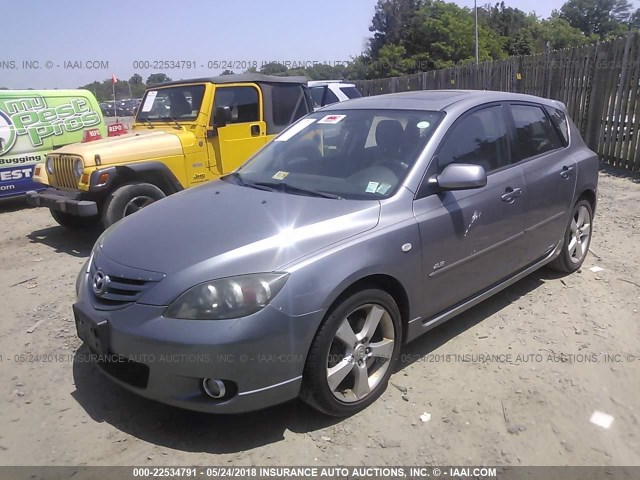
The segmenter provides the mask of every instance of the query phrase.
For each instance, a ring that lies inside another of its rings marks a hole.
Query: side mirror
[[[230,123],[232,119],[231,108],[228,106],[220,106],[215,108],[213,126],[218,128],[223,127]]]
[[[443,190],[458,190],[482,188],[486,185],[487,181],[486,173],[483,167],[477,165],[467,164],[451,164],[446,166],[443,172],[436,177],[437,185]]]

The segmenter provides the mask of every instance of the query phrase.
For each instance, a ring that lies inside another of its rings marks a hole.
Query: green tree
[[[369,40],[369,51],[367,52],[374,60],[378,58],[381,49],[388,44],[401,44],[405,32],[414,15],[428,0],[378,0],[375,8],[375,12],[369,30],[373,33],[373,37]]]
[[[225,70],[220,74],[224,76],[225,75],[233,75],[236,73],[231,70],[225,69],[227,70]]]
[[[173,80],[166,75],[167,74],[161,73],[154,73],[148,76],[146,83],[147,85],[151,85],[168,82],[172,81]]]
[[[268,75],[284,75],[287,71],[287,67],[284,65],[277,62],[271,62],[263,65],[260,69],[260,73]]]
[[[597,35],[601,39],[623,34],[631,17],[631,6],[627,0],[568,0],[560,9],[559,16],[568,22],[571,26],[576,28],[583,32],[585,36]]]

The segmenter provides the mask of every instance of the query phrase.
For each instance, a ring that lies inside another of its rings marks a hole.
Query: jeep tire
[[[134,213],[156,201],[160,200],[166,196],[163,191],[154,185],[147,183],[131,183],[119,187],[109,194],[104,205],[102,215],[102,221],[104,228],[107,228],[125,217]]]

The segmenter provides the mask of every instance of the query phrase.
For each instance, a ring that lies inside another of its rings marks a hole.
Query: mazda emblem
[[[97,271],[93,276],[92,287],[94,292],[96,296],[101,296],[107,291],[110,281],[109,276],[105,274],[101,271]]]

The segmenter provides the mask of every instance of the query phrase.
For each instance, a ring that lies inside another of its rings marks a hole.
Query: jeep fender
[[[101,168],[92,172],[90,180],[90,192],[106,192],[114,189],[122,185],[133,182],[143,182],[152,184],[158,187],[167,195],[175,193],[184,189],[173,173],[164,163],[157,161],[146,161],[143,163],[137,163],[125,165]],[[109,176],[105,184],[98,185],[98,177],[107,172]]]

